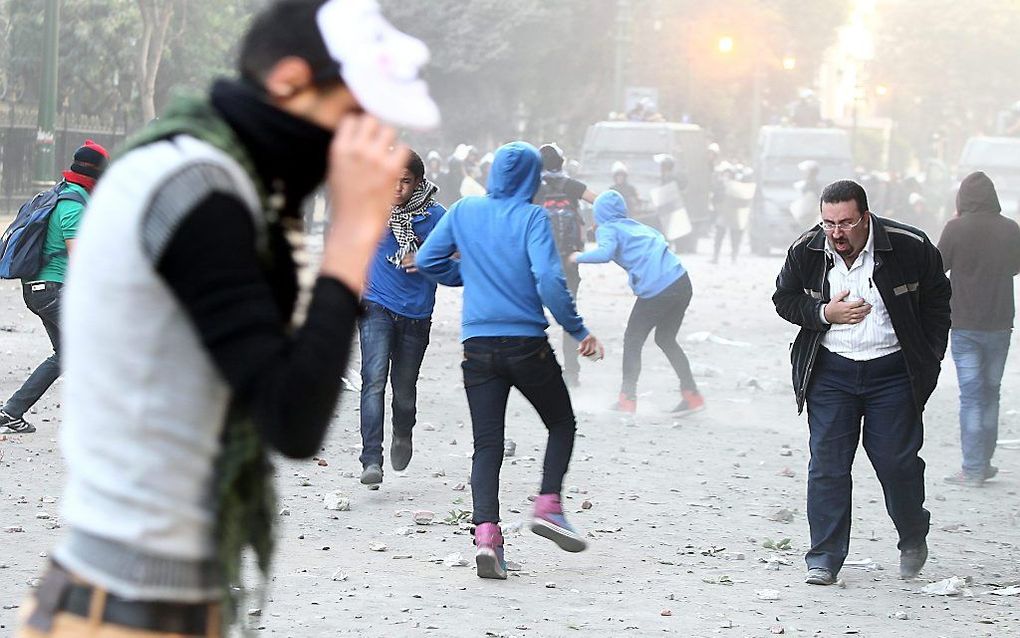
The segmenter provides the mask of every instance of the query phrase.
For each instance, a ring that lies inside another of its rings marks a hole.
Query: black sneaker
[[[0,433],[5,434],[27,434],[36,432],[36,428],[21,417],[13,417],[4,411],[0,410]]]
[[[402,471],[406,469],[413,455],[413,451],[412,440],[410,436],[398,436],[394,433],[390,451],[391,455],[391,466],[396,471]]]
[[[984,473],[983,478],[987,480],[994,478],[999,473],[999,467],[989,464]]]
[[[835,584],[837,582],[834,574],[828,569],[821,567],[813,567],[808,570],[807,575],[805,579],[805,583],[815,585],[827,586]]]
[[[364,468],[360,478],[360,483],[367,485],[377,485],[382,483],[383,479],[383,474],[381,466],[378,464],[370,464]]]
[[[916,578],[926,562],[928,555],[928,548],[926,542],[923,542],[915,548],[908,548],[901,550],[900,561],[900,579],[909,580]]]

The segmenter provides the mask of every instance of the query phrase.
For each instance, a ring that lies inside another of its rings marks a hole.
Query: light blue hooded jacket
[[[543,307],[548,307],[556,320],[571,336],[580,341],[588,335],[567,286],[546,211],[531,202],[540,184],[541,160],[537,149],[525,142],[513,142],[503,146],[496,152],[488,179],[488,195],[465,197],[453,204],[429,235],[417,254],[416,261],[419,272],[442,284],[454,252],[460,252],[460,272],[464,289],[462,321],[462,340],[478,337],[526,336],[543,337],[548,326]]]
[[[615,191],[606,191],[597,197],[594,203],[594,215],[597,226],[596,236],[598,247],[577,256],[577,263],[606,263],[612,260],[629,273],[629,286],[639,298],[655,297],[687,273],[676,254],[671,252],[663,235],[650,227],[627,217],[627,208],[623,197]]]

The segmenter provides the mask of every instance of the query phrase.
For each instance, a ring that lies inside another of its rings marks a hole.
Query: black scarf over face
[[[219,80],[213,86],[211,92],[211,104],[224,118],[247,149],[263,182],[272,194],[283,195],[282,215],[300,219],[300,204],[324,179],[328,162],[328,151],[334,132],[286,112],[268,103],[260,90],[242,81]]]

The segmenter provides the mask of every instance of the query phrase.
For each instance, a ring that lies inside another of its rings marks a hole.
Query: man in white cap
[[[68,529],[41,584],[25,608],[18,637],[119,636],[220,636],[237,616],[241,550],[251,546],[267,578],[275,512],[268,449],[299,459],[318,452],[339,396],[366,271],[390,213],[393,187],[409,156],[391,125],[426,128],[438,124],[438,112],[417,72],[427,59],[426,46],[389,26],[373,0],[280,0],[256,16],[240,48],[240,81],[218,80],[205,98],[179,100],[127,147],[97,188],[76,246],[76,264],[67,285],[64,320],[65,399],[61,441],[69,471],[62,519]],[[334,207],[321,265],[303,325],[291,325],[297,290],[296,265],[284,229],[299,224],[301,200],[325,178]]]

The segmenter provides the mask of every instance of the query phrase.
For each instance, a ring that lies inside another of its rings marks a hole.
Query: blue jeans
[[[901,351],[869,361],[854,361],[820,348],[807,394],[810,458],[808,475],[807,510],[812,546],[805,558],[808,567],[822,567],[838,574],[848,554],[852,511],[852,465],[863,432],[863,446],[876,472],[884,493],[886,509],[898,532],[900,549],[912,549],[923,543],[929,530],[930,514],[924,507],[924,463],[919,454],[923,441],[923,424],[916,407],[903,355]]]
[[[464,341],[463,376],[472,422],[474,452],[471,477],[474,523],[499,522],[499,477],[504,454],[504,440],[507,402],[511,388],[516,387],[536,410],[548,432],[540,494],[560,494],[573,449],[576,423],[569,394],[559,365],[546,337],[476,337]]]
[[[385,413],[385,390],[388,376],[392,387],[392,419],[394,436],[410,438],[416,419],[416,386],[422,361],[429,342],[431,319],[412,319],[392,312],[380,305],[372,302],[365,302],[364,311],[359,321],[362,384],[360,408],[363,451],[360,457],[361,465],[382,464],[383,448],[383,424]]]
[[[1000,397],[1000,386],[1010,344],[1011,330],[999,331],[980,331],[952,329],[951,334],[951,349],[957,372],[960,395],[960,432],[963,462],[962,467],[964,474],[974,478],[983,478],[990,465],[997,441]]]
[[[28,309],[40,318],[53,348],[53,353],[39,365],[24,383],[2,407],[11,417],[20,418],[39,400],[60,375],[60,337],[59,324],[61,284],[53,282],[38,282],[33,284],[25,283],[23,287],[23,297]]]

